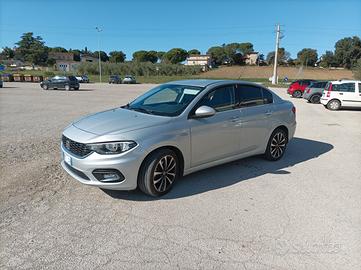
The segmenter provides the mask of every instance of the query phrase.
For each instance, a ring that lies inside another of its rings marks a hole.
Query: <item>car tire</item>
[[[65,89],[66,91],[70,91],[71,89],[69,85],[65,85]]]
[[[179,178],[179,163],[177,155],[173,151],[169,149],[161,149],[152,153],[146,158],[141,166],[138,177],[138,186],[142,192],[146,194],[154,197],[158,197],[163,195],[169,192],[178,178]]]
[[[311,103],[315,104],[319,104],[320,103],[321,95],[316,95],[318,94],[311,96],[310,101]]]
[[[46,84],[42,85],[42,89],[44,90],[48,90],[48,88],[49,90],[48,85],[44,85]]]
[[[80,87],[74,87],[74,90],[79,90]]]
[[[288,137],[287,134],[284,129],[280,128],[276,128],[272,133],[269,139],[266,150],[264,155],[266,159],[272,161],[276,161],[282,158],[286,149],[288,141]]]
[[[293,92],[292,97],[295,98],[301,98],[302,96],[302,92],[298,90],[297,90]]]
[[[336,99],[334,99],[330,100],[327,104],[327,109],[335,111],[339,110],[341,106],[341,102],[340,101]]]

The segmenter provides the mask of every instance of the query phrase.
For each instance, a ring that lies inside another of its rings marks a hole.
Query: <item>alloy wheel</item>
[[[331,101],[329,106],[331,110],[338,110],[339,108],[339,102],[335,100],[333,101]]]
[[[280,158],[283,154],[286,146],[286,138],[283,132],[277,132],[272,139],[270,147],[270,153],[273,158],[276,159]]]
[[[160,159],[155,167],[153,175],[153,184],[155,189],[159,192],[163,192],[167,190],[173,183],[176,177],[177,169],[177,165],[176,161],[174,157],[170,155],[165,155],[167,156],[164,156]]]

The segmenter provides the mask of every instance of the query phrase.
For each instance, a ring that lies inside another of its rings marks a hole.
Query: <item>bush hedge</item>
[[[201,73],[202,68],[198,66],[186,66],[178,64],[171,64],[159,63],[161,64],[131,62],[123,63],[116,63],[102,62],[102,74],[107,75],[123,75],[146,76],[162,76],[185,75],[195,75]],[[78,73],[83,74],[94,75],[99,74],[99,67],[98,63],[82,63],[78,68]]]

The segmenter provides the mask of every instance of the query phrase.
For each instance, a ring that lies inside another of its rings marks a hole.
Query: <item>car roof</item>
[[[361,81],[359,80],[338,80],[334,81],[331,81],[332,84],[336,84],[347,83],[361,83]]]
[[[253,85],[258,86],[263,86],[261,85],[256,83],[248,82],[250,81],[232,80],[223,80],[205,79],[194,79],[190,80],[181,80],[168,82],[167,84],[187,85],[191,86],[202,87],[206,87],[212,85],[234,84],[240,83],[245,84]]]

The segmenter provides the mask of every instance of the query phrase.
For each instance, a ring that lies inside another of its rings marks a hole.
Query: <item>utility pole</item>
[[[98,49],[99,65],[99,81],[101,84],[102,80],[102,76],[101,63],[100,46],[100,32],[102,32],[102,29],[98,27],[95,27],[96,31],[97,29],[98,35]]]
[[[276,42],[275,53],[274,64],[274,68],[272,80],[272,84],[277,84],[278,82],[277,72],[278,58],[279,41],[280,37],[280,26],[278,23],[276,33]]]

